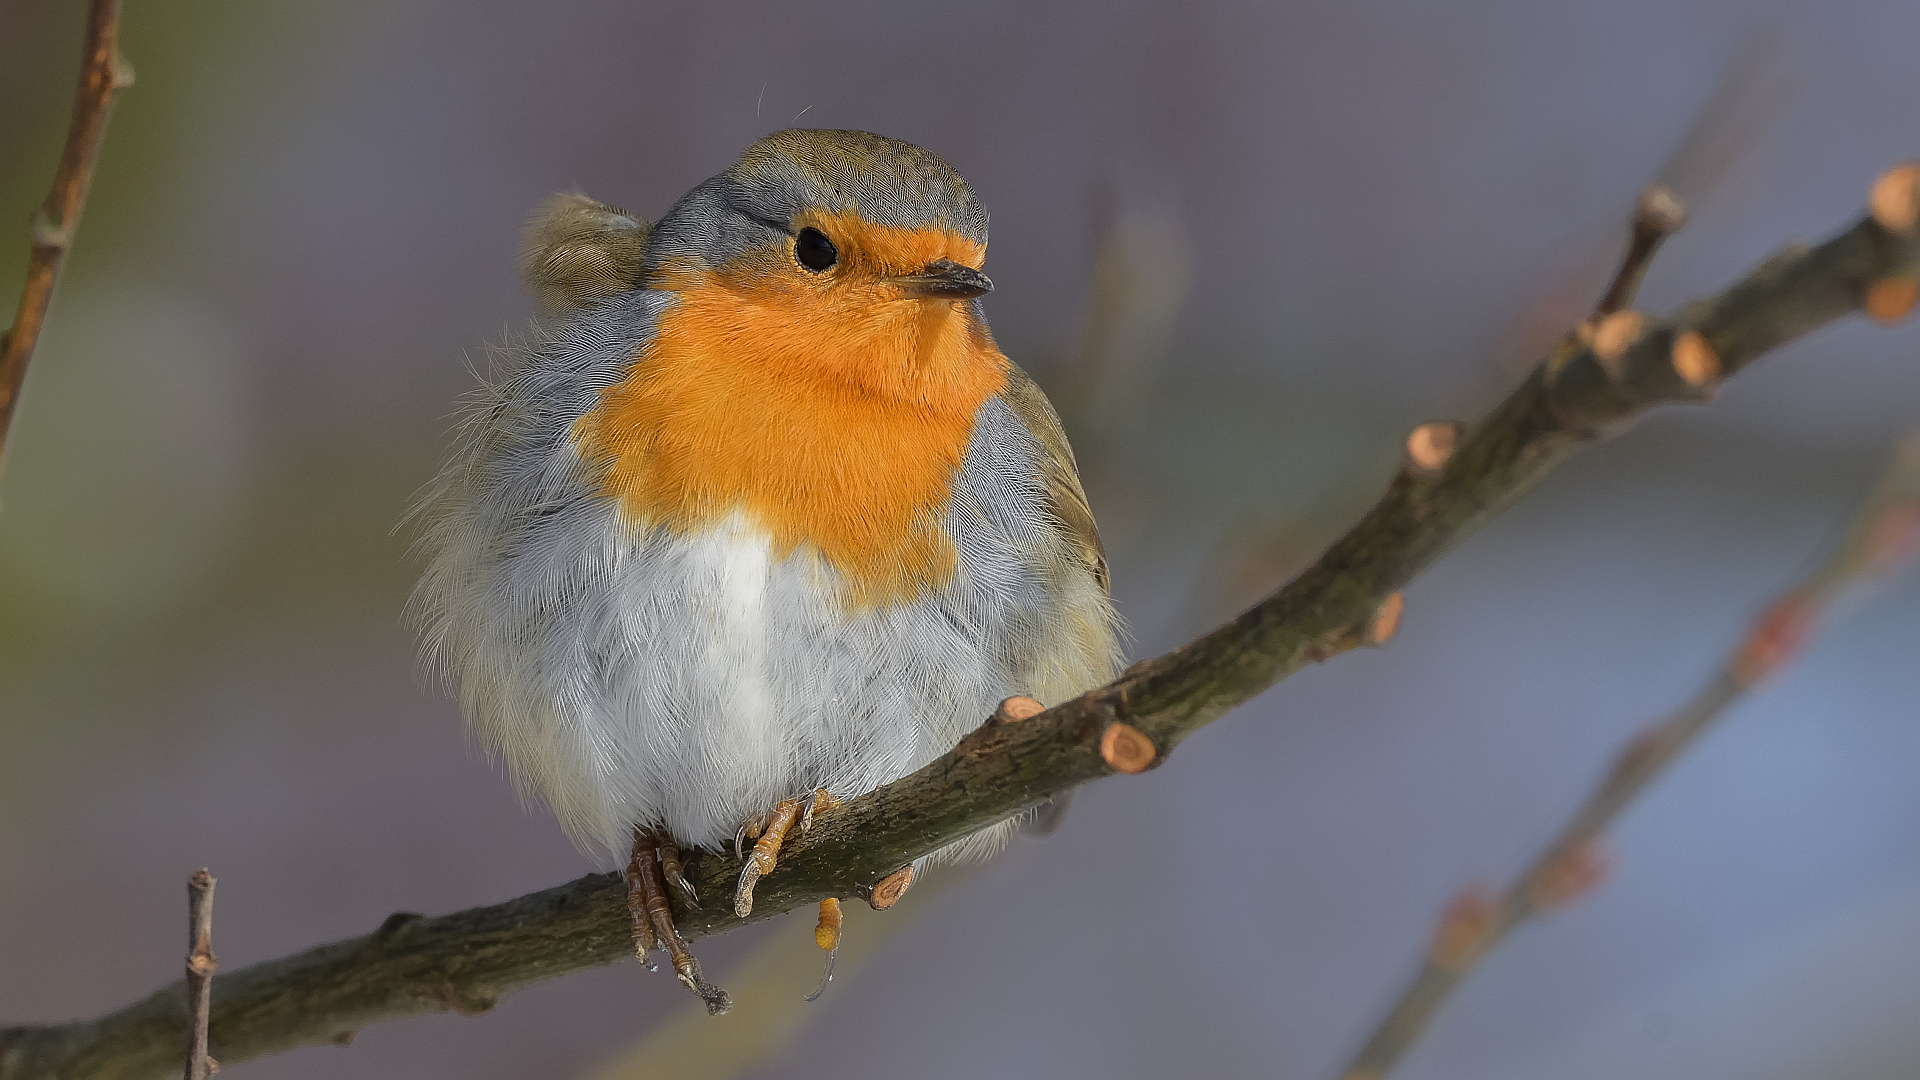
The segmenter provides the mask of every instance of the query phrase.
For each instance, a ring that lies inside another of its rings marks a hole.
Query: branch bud
[[[1758,618],[1738,650],[1729,668],[1729,675],[1742,687],[1751,686],[1780,669],[1797,652],[1817,614],[1818,606],[1814,597],[1796,590],[1777,601]]]
[[[1497,912],[1496,900],[1486,886],[1474,885],[1460,891],[1451,901],[1443,913],[1430,942],[1427,959],[1436,969],[1455,974],[1463,972],[1477,960],[1487,945]]]
[[[1537,869],[1526,884],[1529,903],[1538,910],[1549,912],[1562,910],[1589,894],[1610,873],[1612,861],[1597,838],[1589,838],[1558,854]]]
[[[1678,231],[1686,223],[1686,212],[1683,204],[1676,194],[1664,184],[1654,183],[1647,186],[1642,192],[1636,204],[1634,222],[1636,229],[1661,235],[1668,235]]]
[[[1891,498],[1879,509],[1864,531],[1862,547],[1865,561],[1865,573],[1872,576],[1884,576],[1911,561],[1920,553],[1920,498],[1912,496]]]

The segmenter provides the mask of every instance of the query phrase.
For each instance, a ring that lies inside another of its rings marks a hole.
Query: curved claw
[[[750,915],[753,907],[753,890],[762,873],[758,858],[749,858],[739,876],[734,899],[734,909],[736,917],[744,919]]]
[[[696,890],[690,881],[682,875],[675,875],[668,878],[669,884],[676,886],[683,894],[688,905],[695,910],[702,910]]]
[[[816,813],[833,808],[839,804],[839,799],[826,789],[816,789],[806,803],[799,822],[800,831],[804,835],[809,832]]]
[[[807,1002],[817,1001],[825,992],[829,983],[833,980],[838,948],[837,946],[829,952],[825,969],[820,981],[812,993],[805,996],[803,1000]]]
[[[658,852],[663,876],[667,884],[681,892],[689,906],[696,910],[700,910],[697,893],[694,887],[685,875],[679,851],[671,839],[663,836],[659,841]]]

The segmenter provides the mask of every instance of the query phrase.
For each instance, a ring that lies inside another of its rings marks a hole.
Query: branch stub
[[[1594,330],[1592,345],[1593,352],[1610,377],[1617,380],[1622,376],[1620,361],[1629,348],[1640,338],[1646,322],[1645,317],[1636,310],[1629,309],[1616,312],[1603,319]]]
[[[1888,231],[1903,236],[1909,234],[1920,220],[1920,162],[1906,162],[1890,168],[1877,179],[1870,190],[1868,204],[1871,215],[1875,222]]]
[[[1404,608],[1404,595],[1400,592],[1393,592],[1379,606],[1366,634],[1366,644],[1373,646],[1383,646],[1396,634]]]
[[[1920,298],[1920,281],[1909,277],[1893,276],[1877,280],[1869,286],[1863,306],[1873,320],[1883,326],[1892,326],[1902,321],[1911,314]]]
[[[1449,421],[1433,421],[1419,425],[1411,431],[1406,440],[1406,450],[1409,462],[1419,472],[1429,474],[1439,471],[1452,456],[1461,434],[1460,424]]]
[[[914,869],[912,865],[908,865],[887,875],[874,885],[868,901],[873,910],[882,911],[894,905],[909,889],[914,879]]]
[[[1100,746],[1101,755],[1106,764],[1118,772],[1131,775],[1145,771],[1153,764],[1158,752],[1151,740],[1138,730],[1123,722],[1115,721],[1108,726],[1103,733]]]
[[[1701,387],[1718,379],[1723,367],[1720,357],[1703,335],[1696,330],[1687,330],[1675,339],[1671,352],[1671,362],[1675,371],[1689,386]]]
[[[1024,696],[1015,696],[1005,699],[996,710],[994,718],[999,723],[1017,722],[1028,719],[1045,711],[1045,706],[1033,698]]]

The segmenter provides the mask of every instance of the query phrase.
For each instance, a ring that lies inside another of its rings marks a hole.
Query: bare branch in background
[[[32,246],[27,274],[12,327],[0,341],[0,460],[4,460],[6,441],[27,368],[35,350],[67,251],[71,246],[91,182],[98,151],[112,105],[119,92],[133,83],[134,72],[118,52],[120,0],[95,0],[91,5],[82,68],[72,118],[52,190],[32,220]]]
[[[1456,895],[1436,927],[1421,969],[1380,1021],[1342,1074],[1344,1080],[1377,1080],[1389,1072],[1419,1038],[1454,989],[1499,942],[1528,918],[1566,906],[1586,893],[1606,874],[1600,836],[1652,780],[1749,690],[1794,657],[1815,625],[1839,598],[1856,587],[1886,576],[1920,553],[1920,429],[1904,438],[1877,490],[1859,516],[1848,540],[1825,565],[1764,610],[1712,679],[1682,708],[1643,732],[1622,751],[1601,783],[1526,870],[1496,898],[1475,887]]]
[[[875,884],[925,854],[1080,784],[1163,761],[1185,737],[1294,672],[1379,637],[1388,598],[1565,460],[1659,403],[1707,400],[1719,382],[1775,347],[1861,309],[1882,282],[1920,279],[1919,172],[1897,168],[1875,185],[1872,215],[1816,248],[1783,251],[1727,290],[1657,321],[1615,313],[1590,345],[1550,358],[1430,467],[1401,467],[1376,505],[1305,572],[1239,617],[1165,656],[1135,664],[1114,682],[1025,720],[990,720],[922,770],[821,814],[810,833],[789,843],[776,871],[760,881],[751,920],[765,919],[826,898],[871,895]],[[605,873],[497,905],[434,918],[397,914],[373,934],[247,968],[216,980],[211,1035],[229,1062],[341,1039],[370,1024],[455,1007],[477,1012],[519,987],[632,955],[624,890],[620,876]],[[177,983],[115,1014],[70,1024],[0,1029],[0,1079],[135,1080],[170,1072],[186,991]],[[686,859],[686,873],[702,895],[727,895],[737,870],[725,855],[698,853]],[[744,922],[721,904],[675,912],[683,936],[690,940],[735,929]]]
[[[1108,185],[1094,193],[1094,244],[1086,323],[1073,359],[1058,369],[1054,405],[1071,419],[1082,475],[1109,467],[1116,434],[1136,426],[1148,403],[1159,371],[1170,355],[1175,327],[1193,286],[1196,260],[1192,238],[1173,207],[1168,202],[1126,196],[1117,186]]]
[[[186,980],[190,1009],[189,1034],[184,1080],[206,1080],[219,1067],[209,1056],[209,1025],[213,976],[218,966],[211,944],[212,902],[217,880],[204,867],[191,876],[189,882],[190,933],[188,954],[186,960]]]
[[[1733,178],[1752,174],[1755,155],[1804,95],[1809,78],[1809,62],[1780,23],[1760,25],[1743,35],[1716,81],[1714,92],[1697,113],[1655,179],[1687,200],[1699,204],[1709,192],[1723,190]]]

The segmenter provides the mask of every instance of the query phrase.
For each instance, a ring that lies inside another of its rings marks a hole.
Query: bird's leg
[[[726,992],[704,980],[698,963],[679,936],[674,923],[661,864],[666,851],[671,851],[673,863],[678,864],[678,852],[666,834],[644,829],[636,829],[633,855],[627,871],[629,912],[633,915],[636,949],[642,956],[657,940],[667,951],[679,981],[703,1000],[710,1015],[720,1015],[730,1010],[732,1003]],[[645,927],[635,911],[637,895],[639,909],[645,913]]]
[[[630,862],[624,875],[631,930],[637,959],[650,972],[658,969],[649,954],[657,944],[646,905],[645,881],[639,869],[642,859],[653,859],[653,851],[648,834],[636,828]]]
[[[737,917],[747,918],[752,912],[754,887],[758,879],[774,869],[779,852],[789,831],[798,823],[803,834],[810,828],[815,813],[835,805],[837,799],[822,788],[804,799],[783,799],[775,808],[759,831],[759,837],[752,852],[746,856],[737,884],[734,908]],[[744,827],[741,836],[745,835],[756,822]]]

